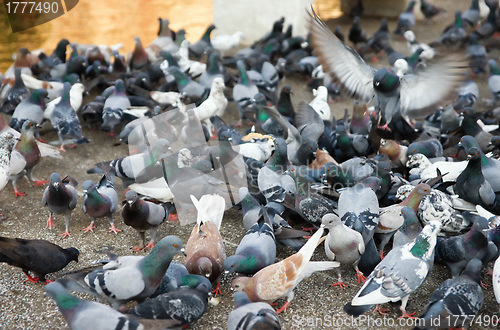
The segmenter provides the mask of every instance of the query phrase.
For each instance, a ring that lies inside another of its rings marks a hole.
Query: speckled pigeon
[[[440,223],[436,222],[432,222],[424,227],[420,235],[413,241],[402,246],[392,249],[387,255],[376,267],[367,279],[365,283],[352,300],[352,301],[344,306],[344,309],[349,315],[358,316],[364,313],[376,304],[380,304],[390,302],[402,301],[400,309],[403,313],[402,317],[411,317],[413,313],[410,314],[406,312],[406,307],[410,294],[418,288],[425,280],[432,267],[434,258],[434,248],[436,244],[437,236],[440,229]]]

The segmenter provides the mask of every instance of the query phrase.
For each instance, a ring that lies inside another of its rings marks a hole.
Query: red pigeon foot
[[[65,232],[59,235],[60,236],[63,238],[70,237],[70,234],[68,230],[65,231]]]
[[[67,146],[67,147],[72,148],[78,147],[77,146],[77,144],[75,143],[72,144]]]
[[[23,282],[25,283],[30,282],[34,283],[38,283],[39,279],[37,277],[33,277],[26,273],[24,274],[26,274],[28,278]]]
[[[112,224],[109,230],[110,233],[113,232],[116,234],[119,234],[117,233],[123,231],[118,229],[117,229],[114,224]]]
[[[330,286],[333,286],[331,287],[335,286],[339,286],[342,290],[347,287],[349,286],[347,285],[341,281],[340,280],[338,281]]]
[[[358,270],[356,274],[358,279],[358,284],[361,283],[361,280],[364,284],[366,281],[366,277]]]
[[[487,284],[482,282],[483,281],[480,281],[480,285],[483,289],[487,289],[490,285]]]
[[[241,118],[234,126],[236,128],[244,126],[243,125]]]
[[[416,313],[415,312],[411,313],[408,313],[404,310],[402,310],[403,315],[398,318],[399,319],[406,318],[415,319],[418,317],[412,316]]]
[[[138,252],[142,250],[142,248],[137,246],[133,247],[132,248],[133,252]]]
[[[169,214],[168,219],[168,221],[179,223],[180,223],[178,217],[178,215],[176,214]]]
[[[388,123],[386,123],[382,126],[378,126],[379,129],[386,130],[390,132],[392,130],[388,127]]]
[[[142,250],[147,250],[145,249],[153,248],[155,244],[151,242],[145,246]]]
[[[47,280],[42,284],[45,285],[46,285],[50,283],[54,282],[54,280]]]
[[[39,185],[42,186],[45,184],[46,184],[50,181],[46,180],[34,180],[35,185],[34,185],[35,187]]]
[[[380,251],[380,257],[382,261],[384,258],[383,251]]]
[[[83,228],[82,231],[85,233],[89,231],[93,232],[93,229],[97,228],[91,223],[88,227]]]
[[[57,149],[62,152],[66,152],[66,148],[65,150],[64,145],[62,145]]]
[[[215,297],[218,295],[216,294],[221,294],[222,296],[222,293],[220,289],[220,284],[221,283],[217,282],[216,289],[210,292],[215,295],[213,296]]]
[[[55,225],[54,223],[51,215],[49,215],[49,218],[47,222],[46,228],[48,227],[50,231]]]
[[[377,304],[376,307],[373,312],[377,312],[382,315],[388,315],[388,313],[386,313],[390,310],[388,309],[382,309],[380,304]]]
[[[15,197],[22,196],[26,196],[26,194],[22,192],[20,192],[15,188],[14,187],[14,192],[13,192],[15,196]]]
[[[315,229],[314,227],[302,227],[303,232],[304,231],[307,231],[311,233],[312,234]]]
[[[112,132],[108,132],[110,133],[107,133],[107,136],[113,137],[117,136],[117,133]]]
[[[278,314],[282,312],[286,312],[286,308],[290,305],[290,303],[288,300],[283,306],[276,311],[277,315]]]
[[[377,57],[375,56],[373,56],[372,61],[372,62],[377,63],[379,61]]]
[[[47,141],[41,138],[39,138],[38,141],[42,143],[49,143]]]

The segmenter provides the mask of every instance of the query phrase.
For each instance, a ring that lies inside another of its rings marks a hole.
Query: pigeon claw
[[[35,185],[34,185],[35,187],[39,185],[42,186],[45,184],[46,184],[50,181],[46,180],[34,180]]]
[[[386,130],[390,132],[391,130],[389,126],[388,127],[389,123],[386,123],[382,126],[378,126],[379,129]]]
[[[483,289],[487,289],[490,285],[487,284],[481,281],[480,280],[480,285]]]
[[[89,231],[93,232],[93,229],[97,228],[91,223],[88,227],[83,228],[82,231],[85,233]]]
[[[215,295],[213,296],[215,297],[219,294],[223,295],[222,294],[222,293],[220,289],[220,284],[221,283],[217,282],[216,289],[210,292]]]
[[[169,214],[168,219],[168,221],[179,223],[180,223],[179,220],[178,215],[176,214]]]
[[[34,283],[38,283],[39,281],[40,280],[36,277],[33,277],[26,273],[24,274],[26,274],[28,278],[23,282],[25,283],[30,282]]]
[[[366,281],[366,277],[359,271],[355,274],[357,275],[358,283],[358,284],[361,283],[361,280],[364,284]]]
[[[381,308],[381,305],[379,304],[377,304],[376,307],[373,312],[377,312],[382,315],[388,315],[388,313],[386,313],[390,310],[389,309],[385,309]]]
[[[153,248],[155,244],[151,242],[149,243],[145,246],[144,247],[142,250],[147,250],[145,249]]]
[[[54,226],[55,228],[55,225],[51,216],[50,215],[46,225],[46,229],[48,227],[50,231]]]
[[[332,286],[337,286],[341,288],[342,290],[347,287],[349,286],[343,282],[339,280],[340,281],[338,281],[330,286],[334,287]]]
[[[59,235],[60,236],[63,238],[66,238],[71,236],[68,230],[65,231],[65,232]]]
[[[284,305],[280,308],[277,310],[276,311],[277,315],[278,314],[282,312],[286,312],[287,307],[291,304],[290,303],[289,301],[286,301]]]
[[[117,233],[123,231],[121,230],[116,228],[114,224],[112,224],[109,230],[110,233],[113,232],[116,234],[119,234]]]
[[[137,246],[133,247],[132,248],[133,252],[138,252],[142,250],[142,248]]]
[[[14,192],[15,197],[22,196],[26,196],[26,194],[22,192],[19,192],[15,187],[13,194]]]
[[[313,227],[302,227],[303,232],[304,231],[307,231],[311,233],[311,235],[312,235],[315,228]]]
[[[399,319],[408,318],[412,319],[416,319],[418,317],[412,316],[416,313],[415,312],[411,313],[408,313],[404,310],[402,310],[403,315],[398,318]]]
[[[46,285],[50,283],[54,282],[54,280],[47,280],[42,284],[45,285]]]

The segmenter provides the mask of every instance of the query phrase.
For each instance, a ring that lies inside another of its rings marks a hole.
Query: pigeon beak
[[[57,189],[59,188],[59,182],[54,182],[53,186]]]
[[[38,124],[36,124],[35,127],[38,128],[42,128],[42,125]]]
[[[88,190],[84,189],[83,191],[84,195],[85,193],[86,195]]]
[[[180,252],[185,256],[187,256],[187,255],[184,248],[181,248]]]
[[[224,273],[224,278],[226,278],[228,276],[229,272],[230,271],[225,270]]]

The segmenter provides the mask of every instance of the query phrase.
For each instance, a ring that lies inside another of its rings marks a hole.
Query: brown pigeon
[[[197,210],[197,222],[192,231],[186,246],[186,256],[184,264],[190,273],[205,276],[212,282],[218,279],[219,275],[224,271],[224,263],[226,256],[224,244],[221,236],[219,230],[225,207],[225,201],[222,196],[215,194],[201,196],[199,201],[192,195],[190,196],[194,206]],[[215,294],[220,293],[219,284],[218,282]]]
[[[324,231],[324,227],[320,227],[304,246],[296,253],[289,257],[279,262],[266,267],[259,271],[252,277],[239,277],[232,281],[232,288],[236,291],[244,291],[252,301],[256,302],[260,301],[270,303],[282,297],[287,296],[287,301],[276,313],[284,312],[294,297],[293,289],[305,278],[317,271],[328,270],[340,266],[339,262],[331,261],[310,261],[315,249],[323,240],[321,237]]]

